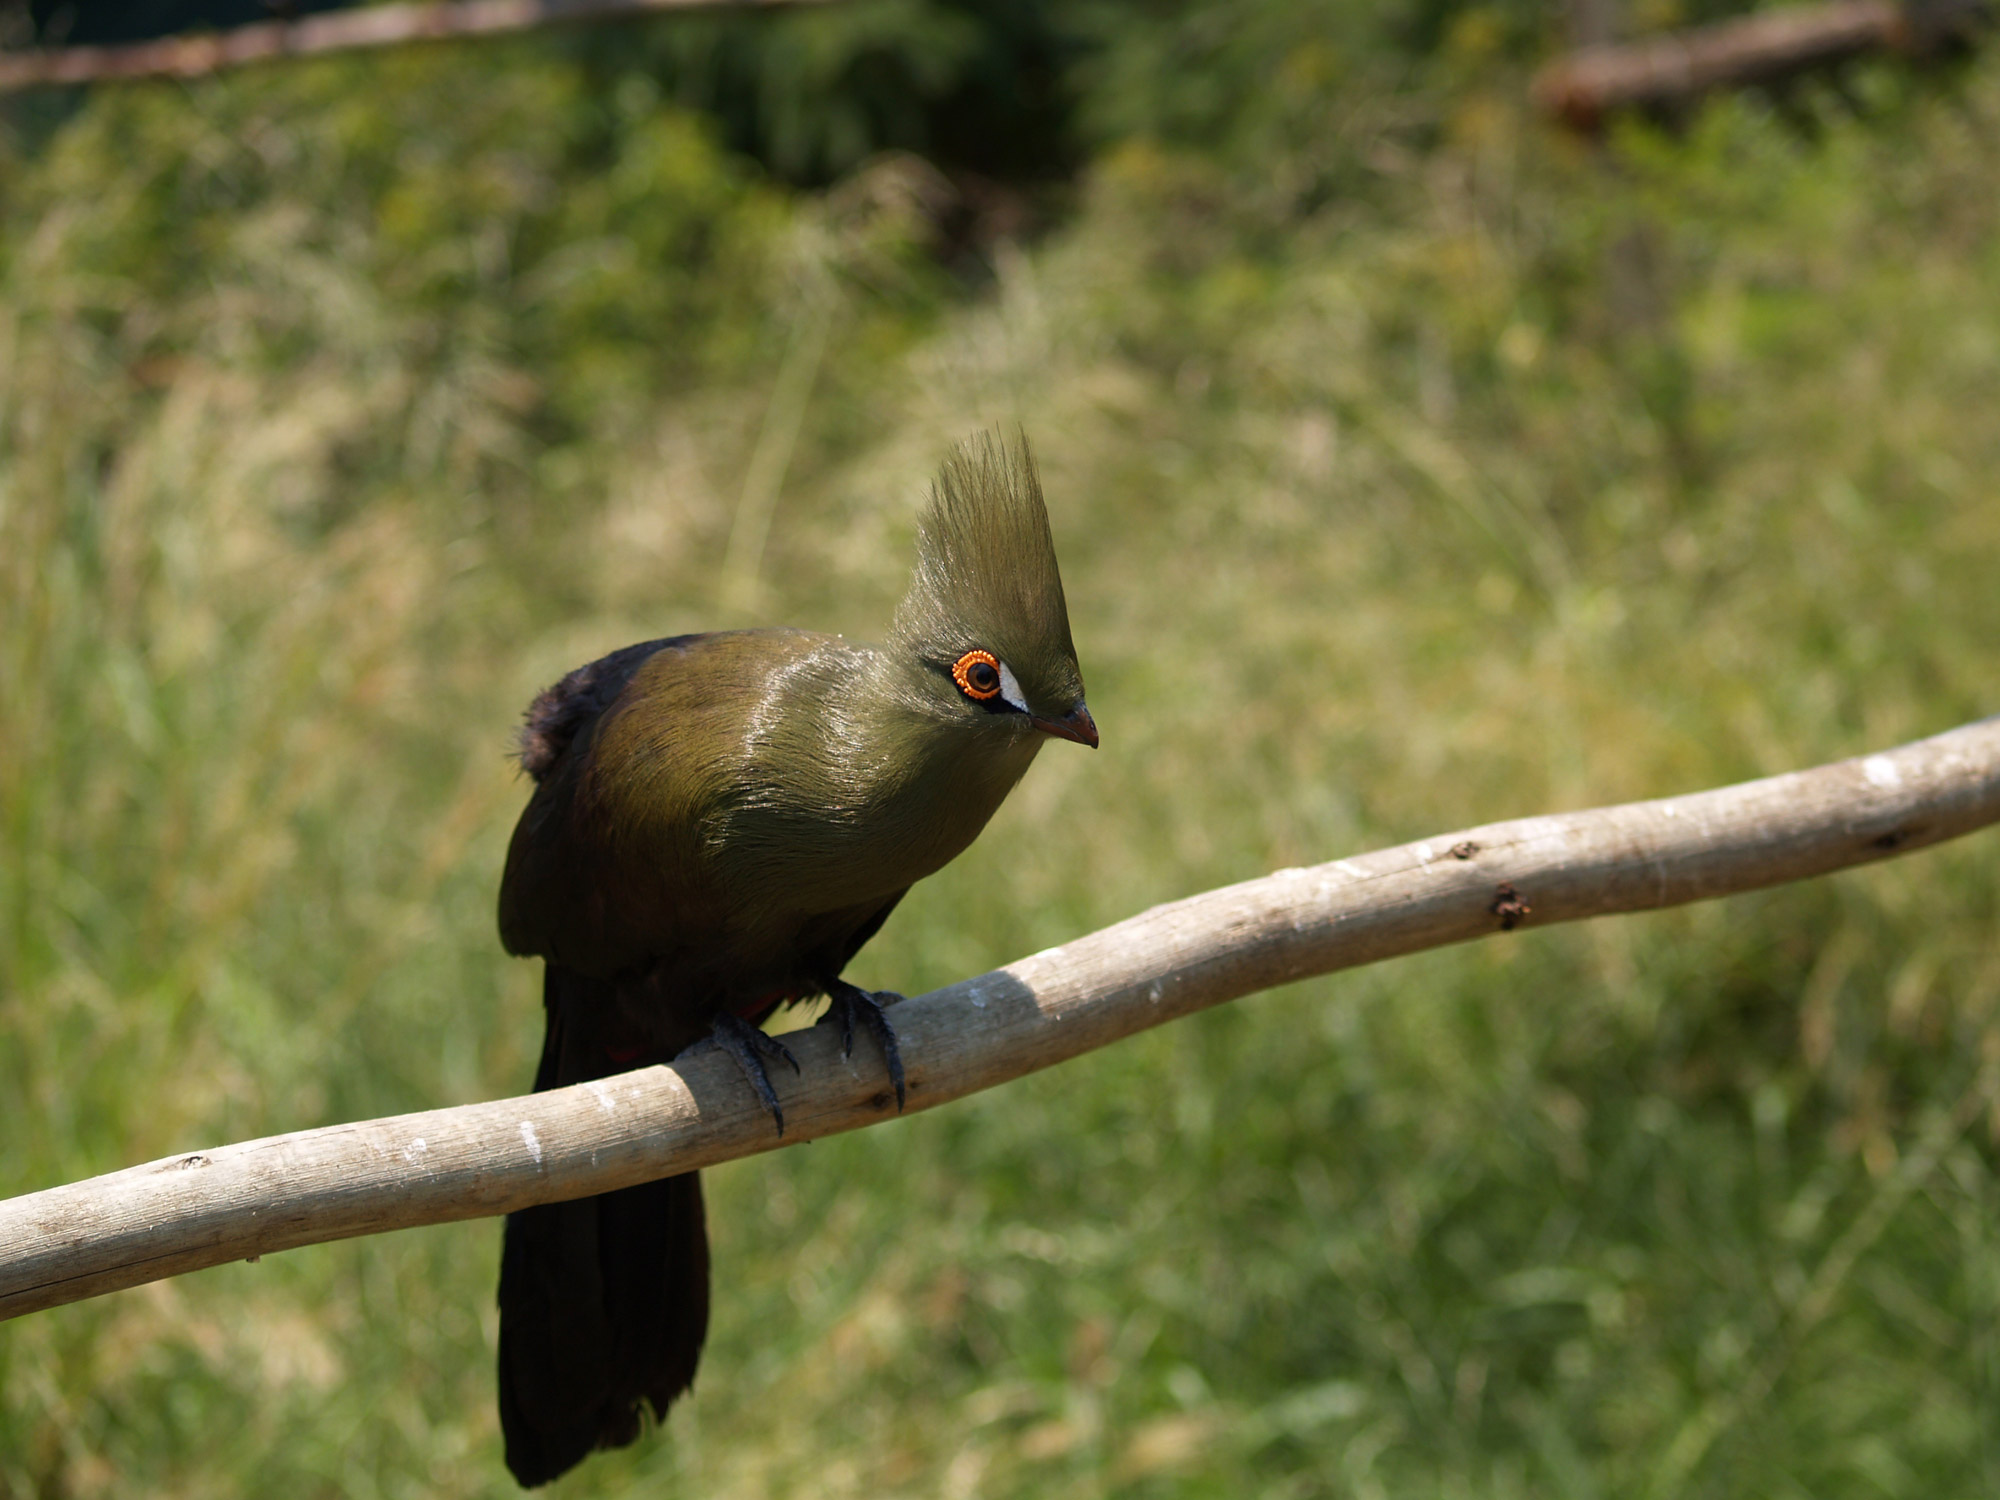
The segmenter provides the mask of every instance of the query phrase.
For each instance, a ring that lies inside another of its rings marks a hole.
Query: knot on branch
[[[1511,931],[1527,916],[1531,914],[1533,908],[1520,897],[1512,883],[1503,881],[1496,887],[1496,899],[1488,909],[1500,919],[1501,931]]]

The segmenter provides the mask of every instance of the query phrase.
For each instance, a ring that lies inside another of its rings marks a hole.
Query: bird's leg
[[[752,1089],[774,1119],[778,1135],[784,1135],[784,1117],[765,1065],[767,1059],[781,1061],[790,1065],[797,1074],[800,1070],[797,1060],[782,1042],[747,1022],[733,1012],[725,1010],[716,1015],[709,1038],[734,1060]]]
[[[882,1052],[889,1077],[895,1092],[899,1113],[903,1110],[906,1100],[905,1076],[895,1032],[886,1014],[886,1005],[900,1002],[903,997],[890,992],[870,992],[838,978],[832,978],[824,984],[830,1000],[830,1008],[820,1024],[838,1021],[841,1031],[843,1057],[851,1056],[856,1016],[876,1039]]]

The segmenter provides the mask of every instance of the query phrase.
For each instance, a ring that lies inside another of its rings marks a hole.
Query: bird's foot
[[[871,992],[836,978],[826,985],[831,1007],[818,1024],[836,1023],[840,1026],[843,1057],[851,1056],[856,1017],[877,1040],[896,1096],[898,1112],[902,1112],[906,1101],[905,1076],[895,1031],[886,1014],[887,1005],[899,1003],[903,997],[891,992]]]
[[[779,1061],[790,1065],[796,1074],[800,1071],[799,1063],[783,1043],[728,1010],[715,1017],[709,1039],[734,1060],[755,1094],[771,1115],[780,1136],[784,1135],[784,1115],[766,1068],[766,1060]]]

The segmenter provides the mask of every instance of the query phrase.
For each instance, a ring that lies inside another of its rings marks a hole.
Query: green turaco
[[[959,447],[944,464],[919,527],[917,570],[883,646],[781,629],[678,636],[627,647],[569,674],[530,706],[519,759],[536,784],[510,845],[498,905],[506,950],[545,960],[546,1038],[534,1088],[549,1089],[668,1059],[709,1038],[733,1056],[782,1133],[783,1119],[763,1063],[791,1055],[757,1028],[780,1005],[825,996],[849,1046],[857,1023],[875,1039],[901,1105],[905,1081],[892,1027],[877,996],[844,980],[841,972],[911,886],[968,847],[1050,737],[1096,746],[1042,496],[1027,443],[985,435]],[[500,1290],[499,1405],[509,1468],[524,1486],[552,1480],[594,1449],[632,1442],[647,1406],[657,1418],[693,1379],[708,1319],[708,1255],[698,1177],[690,1174],[597,1197],[515,1212],[506,1222]]]

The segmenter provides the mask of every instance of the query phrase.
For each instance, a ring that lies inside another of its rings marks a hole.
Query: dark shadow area
[[[218,0],[123,0],[119,3],[85,3],[81,0],[30,0],[25,8],[33,45],[51,46],[114,45],[151,39],[193,30],[220,30],[272,19],[293,19],[304,15],[346,8],[346,0]]]

